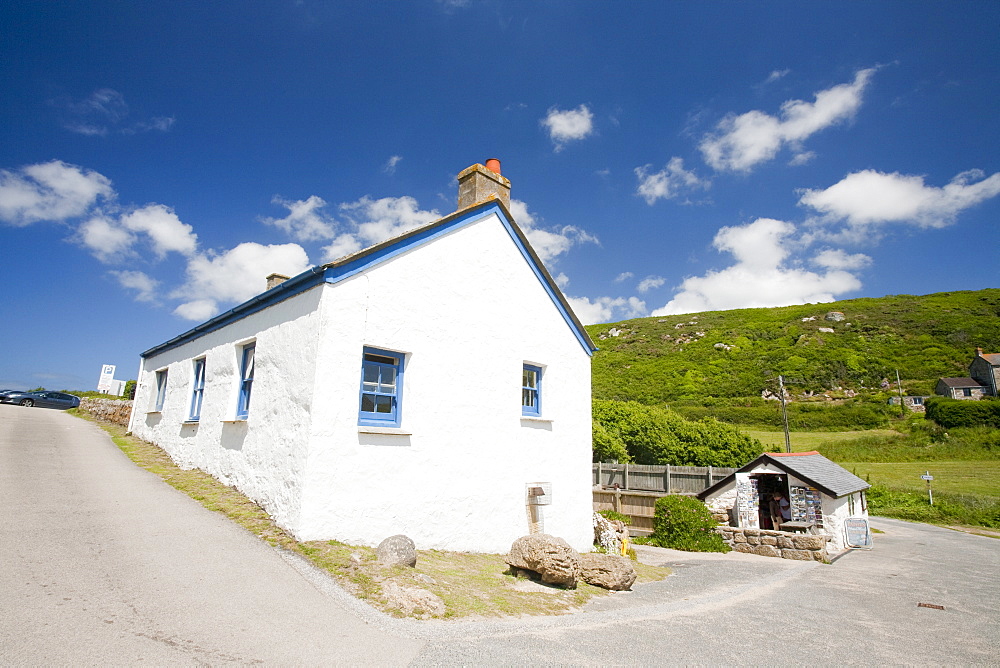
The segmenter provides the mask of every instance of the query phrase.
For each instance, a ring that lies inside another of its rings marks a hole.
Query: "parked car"
[[[0,402],[20,405],[27,407],[33,406],[64,409],[79,407],[80,401],[79,397],[61,392],[49,391],[38,391],[36,392],[14,392],[4,395],[0,393]]]

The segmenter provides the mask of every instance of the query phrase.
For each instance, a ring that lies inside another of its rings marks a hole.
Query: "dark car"
[[[33,406],[64,409],[79,407],[80,399],[76,396],[60,392],[50,391],[38,391],[36,392],[14,392],[0,396],[0,402],[14,404],[29,407]]]

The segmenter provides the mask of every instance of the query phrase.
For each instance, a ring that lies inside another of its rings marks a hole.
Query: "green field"
[[[1000,500],[1000,461],[940,461],[932,462],[873,463],[869,462],[851,463],[840,463],[843,467],[874,484],[881,484],[893,489],[920,493],[926,495],[927,483],[919,477],[928,471],[934,478],[931,484],[934,492],[995,497]]]
[[[790,432],[790,441],[793,452],[804,452],[816,450],[821,444],[847,441],[864,436],[891,436],[899,433],[892,430],[866,430],[864,431],[821,432]],[[767,447],[773,446],[784,452],[785,445],[784,432],[778,431],[740,428],[740,431],[759,440]]]

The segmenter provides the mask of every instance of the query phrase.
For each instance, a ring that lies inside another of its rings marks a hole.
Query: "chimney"
[[[276,273],[272,273],[266,277],[267,285],[266,290],[269,290],[281,284],[290,278],[287,276]]]
[[[508,209],[510,205],[510,181],[501,175],[499,159],[488,159],[485,166],[481,164],[475,164],[462,171],[458,176],[459,185],[458,206],[459,210],[493,197],[497,197]]]
[[[977,357],[982,357],[983,355],[983,350],[980,346],[975,349],[975,353]]]

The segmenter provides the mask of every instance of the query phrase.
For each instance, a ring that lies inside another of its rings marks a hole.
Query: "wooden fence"
[[[735,472],[736,468],[656,465],[613,464],[593,463],[593,485],[598,486],[617,486],[623,490],[667,493],[690,494],[698,493]]]

